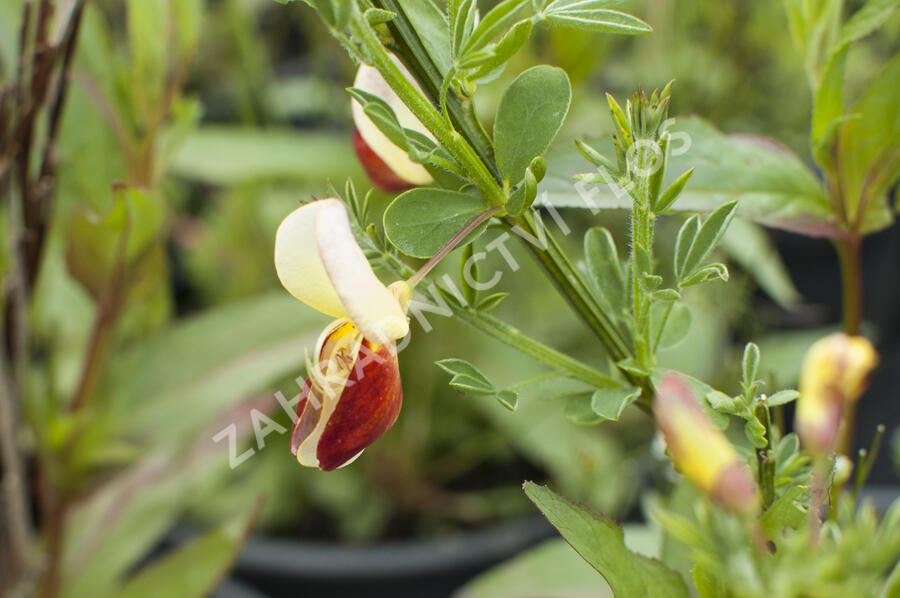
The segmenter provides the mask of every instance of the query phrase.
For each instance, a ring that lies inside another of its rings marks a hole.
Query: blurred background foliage
[[[405,404],[397,426],[352,466],[328,475],[299,468],[289,454],[286,435],[271,434],[262,447],[251,436],[250,407],[266,409],[279,425],[290,428],[272,393],[292,396],[323,320],[282,291],[271,263],[275,228],[302,198],[325,196],[327,184],[352,179],[360,190],[369,186],[353,153],[348,87],[355,67],[302,2],[283,6],[267,0],[130,0],[91,0],[87,5],[61,137],[59,181],[46,257],[36,291],[32,325],[44,355],[34,383],[45,391],[27,408],[56,448],[76,423],[51,416],[50,403],[75,391],[100,300],[78,272],[93,260],[71,249],[97,233],[74,225],[80,213],[113,214],[116,182],[141,188],[156,216],[133,212],[132,223],[149,228],[140,266],[140,292],[131,292],[118,317],[91,417],[108,425],[92,427],[95,440],[82,446],[81,492],[112,487],[106,476],[126,469],[132,475],[163,464],[166,501],[149,506],[133,551],[113,568],[83,582],[99,584],[127,569],[186,508],[195,521],[214,523],[266,496],[257,529],[272,534],[361,541],[442,533],[532,512],[519,487],[523,479],[552,480],[557,491],[621,518],[627,515],[651,472],[648,431],[641,413],[628,413],[622,426],[579,427],[564,417],[553,381],[531,390],[514,414],[485,399],[457,394],[432,362],[463,355],[500,383],[516,383],[531,366],[529,360],[450,319],[434,316],[430,335],[415,327],[411,346],[402,358]],[[676,79],[672,114],[701,114],[725,131],[769,135],[808,157],[809,94],[802,63],[790,42],[783,5],[776,1],[677,2],[673,0],[634,0],[624,7],[654,25],[650,36],[620,37],[541,29],[498,80],[482,88],[478,108],[487,124],[508,81],[529,64],[545,62],[565,67],[576,86],[573,107],[559,143],[609,131],[604,91],[622,97],[639,85],[652,89]],[[747,223],[733,227],[731,248],[757,244],[753,259],[731,250],[732,282],[689,297],[693,315],[690,336],[665,354],[664,363],[716,384],[739,377],[730,368],[747,337],[762,338],[764,366],[778,387],[794,384],[799,356],[837,314],[810,306],[798,295],[767,233]],[[498,257],[482,264],[482,272],[504,271],[501,290],[512,293],[496,314],[541,339],[590,363],[599,349],[523,252],[515,250],[522,269],[512,274]],[[895,15],[884,29],[850,53],[850,98],[884,61],[900,34],[900,19]],[[0,76],[11,76],[21,0],[0,2]],[[228,469],[226,443],[212,444],[211,436],[232,421],[246,434],[239,449],[257,452],[236,470]],[[584,211],[565,211],[568,249],[577,256],[583,231],[597,220]],[[625,214],[603,213],[603,225],[624,233]],[[661,226],[660,236],[674,236],[679,223],[674,217]],[[91,516],[90,500],[75,518]],[[457,277],[459,267],[447,262],[445,271]],[[780,328],[807,328],[800,336]]]

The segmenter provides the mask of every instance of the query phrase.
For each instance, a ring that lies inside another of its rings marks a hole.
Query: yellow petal
[[[843,405],[857,401],[864,390],[868,375],[878,362],[878,356],[872,344],[864,337],[847,335],[843,333],[834,333],[817,341],[808,351],[803,363],[796,416],[798,431],[806,447],[813,452],[822,453],[830,451],[838,433]]]
[[[324,205],[331,201],[341,203],[337,200],[332,199],[309,203],[295,210],[285,218],[277,230],[275,242],[274,259],[277,273],[284,287],[298,299],[321,312],[334,317],[345,317],[347,313],[329,278],[321,259],[316,239],[316,229],[319,213]]]
[[[426,185],[434,180],[423,166],[410,160],[406,151],[393,144],[376,126],[365,113],[357,101],[352,101],[351,109],[355,127],[367,145],[397,176],[413,185]],[[354,81],[354,87],[364,90],[381,98],[392,108],[401,126],[417,131],[430,137],[432,136],[394,92],[376,69],[367,65],[361,65]],[[392,57],[394,61],[413,84],[417,86],[412,76],[396,58]]]
[[[332,199],[322,201],[318,214],[316,232],[318,252],[331,283],[347,315],[366,338],[381,343],[401,338],[408,333],[409,326],[405,311],[395,295],[375,275],[365,256],[357,244],[350,226],[346,210],[342,202]]]

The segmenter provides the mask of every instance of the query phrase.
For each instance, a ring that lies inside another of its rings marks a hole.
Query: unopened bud
[[[805,447],[812,453],[823,455],[831,452],[839,432],[842,412],[845,406],[856,402],[864,390],[869,373],[877,365],[878,356],[872,344],[864,337],[835,333],[816,342],[809,350],[804,360],[800,384],[800,395],[797,406],[797,431]]]
[[[699,405],[688,385],[679,375],[671,373],[665,375],[660,382],[654,405],[656,421],[666,440],[669,452],[676,466],[688,479],[722,506],[732,511],[745,512],[753,510],[758,504],[758,493],[755,481],[734,448],[724,435],[712,422]]]

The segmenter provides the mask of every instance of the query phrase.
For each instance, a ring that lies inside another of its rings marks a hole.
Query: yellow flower
[[[339,199],[328,198],[304,205],[287,216],[277,231],[275,245],[275,266],[283,286],[301,301],[337,319],[326,328],[319,340],[313,360],[308,366],[309,377],[301,393],[290,447],[301,465],[330,470],[348,464],[394,424],[402,403],[402,391],[397,360],[396,341],[408,334],[409,326],[406,313],[411,291],[404,281],[387,287],[378,280],[354,237],[344,205]]]
[[[430,173],[421,165],[410,160],[407,151],[397,146],[377,128],[358,102],[354,100],[351,105],[352,116],[356,130],[354,146],[361,163],[375,186],[386,192],[395,192],[431,183],[433,179]],[[353,86],[381,98],[391,107],[401,126],[406,129],[414,130],[428,137],[433,137],[391,88],[376,69],[368,65],[360,65]],[[400,62],[392,56],[395,63],[412,83],[417,86],[412,76]]]
[[[800,395],[797,406],[797,431],[806,448],[817,455],[831,452],[839,431],[844,405],[854,404],[863,392],[869,374],[878,362],[878,356],[872,344],[864,337],[835,333],[817,341],[809,350],[804,360],[800,383]]]
[[[702,410],[686,382],[678,374],[668,373],[661,379],[654,404],[654,410],[657,424],[665,437],[668,449],[673,461],[680,471],[700,489],[726,508],[740,512],[752,511],[758,505],[758,494],[756,485],[746,465],[742,462],[733,446]]]

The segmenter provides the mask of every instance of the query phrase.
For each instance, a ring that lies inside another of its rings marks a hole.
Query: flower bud
[[[413,162],[409,157],[406,150],[394,144],[387,136],[383,134],[365,112],[359,102],[354,100],[351,105],[352,116],[356,130],[354,138],[354,148],[363,167],[373,184],[382,191],[395,192],[431,183],[433,179],[430,173],[420,164]],[[374,67],[364,64],[359,67],[354,83],[354,87],[375,95],[384,101],[393,111],[399,123],[403,128],[417,131],[429,137],[431,135],[388,84]],[[392,57],[400,69],[413,84],[418,86],[412,76],[396,58]]]
[[[878,355],[870,342],[862,336],[849,336],[843,333],[835,333],[817,341],[808,351],[803,363],[796,416],[797,431],[805,448],[814,454],[823,455],[830,453],[838,436],[844,407],[855,403],[863,392],[869,373],[878,363]]]
[[[725,436],[712,422],[697,402],[692,391],[683,379],[675,373],[668,373],[661,379],[654,404],[656,421],[666,440],[669,452],[675,465],[691,482],[725,508],[738,512],[749,512],[758,506],[758,493],[756,485],[747,467]]]

